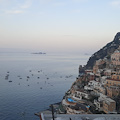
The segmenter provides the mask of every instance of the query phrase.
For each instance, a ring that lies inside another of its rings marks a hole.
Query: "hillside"
[[[118,32],[115,36],[112,42],[111,42],[106,45],[101,49],[93,54],[89,59],[86,65],[86,68],[89,69],[93,68],[93,66],[96,60],[101,59],[103,59],[105,57],[109,58],[110,57],[110,53],[111,55],[120,45],[120,32]]]

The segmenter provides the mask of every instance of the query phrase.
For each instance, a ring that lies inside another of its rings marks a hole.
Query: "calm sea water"
[[[48,108],[50,104],[54,103],[59,102],[61,101],[65,93],[71,86],[71,85],[78,75],[78,68],[80,64],[85,65],[89,57],[90,56],[82,55],[59,55],[51,54],[41,55],[24,53],[17,53],[19,54],[11,53],[0,53],[0,120],[39,120],[39,118],[38,117],[34,115],[34,113],[39,112]],[[5,76],[8,76],[7,79],[5,79]]]

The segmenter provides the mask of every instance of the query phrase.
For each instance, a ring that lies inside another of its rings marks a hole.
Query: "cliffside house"
[[[105,100],[103,102],[103,111],[107,114],[112,113],[116,113],[116,102],[113,100],[109,98],[105,98]]]
[[[82,100],[83,98],[88,99],[90,99],[91,98],[89,92],[85,91],[86,90],[82,91],[84,90],[78,90],[80,91],[75,91],[74,95],[73,93],[73,98],[76,100]]]
[[[100,111],[104,111],[106,114],[111,113],[116,113],[116,102],[110,98],[105,95],[101,94],[100,93],[100,98],[99,96],[98,100],[94,100],[94,104],[96,105],[96,109],[98,109]]]
[[[120,65],[120,50],[116,50],[111,56],[111,60],[113,65]]]

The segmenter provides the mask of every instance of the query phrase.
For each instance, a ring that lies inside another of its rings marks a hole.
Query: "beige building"
[[[111,98],[115,96],[118,96],[120,93],[120,77],[119,73],[115,73],[117,74],[113,74],[111,78],[107,79],[106,80],[106,86],[105,84],[107,91],[107,96],[111,97]]]
[[[115,113],[116,111],[116,102],[113,100],[109,98],[105,98],[105,100],[103,102],[103,110],[106,114],[111,113]]]
[[[108,87],[113,86],[120,86],[120,80],[110,79],[106,79],[106,84]]]
[[[120,65],[120,51],[118,50],[116,50],[111,56],[111,60],[113,65]]]
[[[109,86],[111,87],[107,87],[107,96],[111,97],[111,98],[115,96],[118,96],[120,93],[120,87],[114,86]]]
[[[111,86],[120,86],[120,74],[118,73],[114,74],[113,74],[111,78],[107,79],[106,80],[106,86],[110,87]]]
[[[94,100],[94,104],[96,105],[96,109],[98,109],[100,111],[104,111],[106,114],[111,113],[116,113],[116,102],[107,96],[102,94],[100,94],[100,98],[99,96],[98,100]]]
[[[112,79],[119,80],[120,80],[120,73],[116,73],[118,74],[113,74],[112,77]]]

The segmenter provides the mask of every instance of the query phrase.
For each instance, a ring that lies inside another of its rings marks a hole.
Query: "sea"
[[[72,84],[76,79],[78,75],[78,71],[79,65],[85,65],[89,59],[90,55],[72,54],[56,54],[51,53],[43,54],[20,53],[19,53],[0,53],[0,120],[39,120],[39,117],[38,117],[33,114],[47,109],[48,109],[50,105],[61,101],[67,90],[69,90]]]

